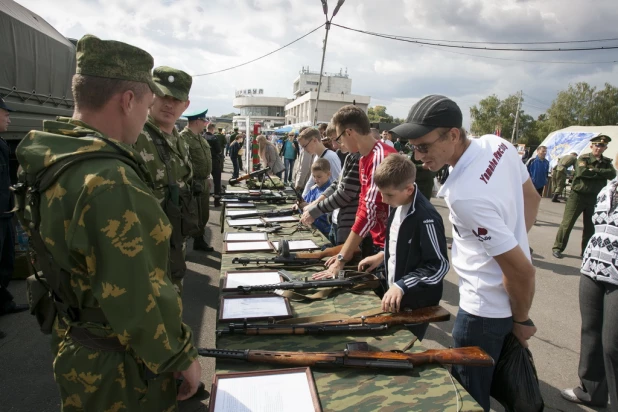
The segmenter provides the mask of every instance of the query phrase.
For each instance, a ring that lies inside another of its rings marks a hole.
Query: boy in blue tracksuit
[[[301,209],[318,199],[326,189],[330,188],[331,182],[331,177],[330,164],[328,160],[324,158],[319,158],[311,165],[311,174],[315,183],[310,189],[308,193],[303,197],[304,201],[300,205]],[[328,214],[324,214],[314,221],[313,224],[321,233],[328,237],[331,227],[330,223],[328,221]]]
[[[537,156],[529,160],[526,165],[533,184],[538,193],[542,196],[542,192],[545,185],[547,185],[550,165],[549,161],[546,159],[547,149],[544,145],[537,148]]]
[[[403,310],[438,305],[442,295],[444,277],[450,269],[444,226],[442,218],[435,208],[418,190],[415,182],[416,167],[405,155],[393,154],[385,158],[374,173],[374,181],[382,196],[383,202],[391,206],[388,220],[385,250],[364,259],[359,264],[359,270],[370,271],[382,264],[386,266],[387,282],[387,290],[382,299],[382,310],[386,312],[398,312]],[[424,324],[414,328],[413,332],[419,339],[423,338],[428,325]]]

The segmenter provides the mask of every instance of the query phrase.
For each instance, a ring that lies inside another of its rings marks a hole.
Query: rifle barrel
[[[230,323],[226,329],[219,329],[216,331],[217,335],[229,335],[233,334],[256,335],[317,335],[335,333],[350,333],[363,332],[367,333],[380,332],[388,329],[388,324],[343,325],[300,324],[269,324],[265,325],[251,324],[238,324]]]

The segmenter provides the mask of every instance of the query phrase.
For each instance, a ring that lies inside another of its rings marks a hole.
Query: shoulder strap
[[[165,166],[168,179],[168,186],[172,186],[176,184],[172,179],[171,164],[171,158],[170,154],[168,150],[167,143],[152,126],[147,123],[146,122],[145,126],[148,130],[151,137],[152,138],[158,153]]]

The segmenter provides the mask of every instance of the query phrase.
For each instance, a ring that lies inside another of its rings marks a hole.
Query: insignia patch
[[[175,79],[173,75],[170,75],[168,78],[169,83],[173,83]]]
[[[580,161],[579,164],[580,167],[584,167],[586,166],[586,162],[584,161]]]

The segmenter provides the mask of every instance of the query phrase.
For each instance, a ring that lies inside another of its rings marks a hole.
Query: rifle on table
[[[266,167],[266,168],[255,171],[241,176],[237,178],[233,178],[229,180],[229,185],[234,185],[242,181],[250,179],[255,177],[259,177],[265,174],[271,170],[270,167]]]
[[[432,306],[409,311],[383,315],[327,321],[316,323],[288,323],[250,324],[244,323],[240,324],[230,323],[226,329],[220,329],[216,331],[218,335],[225,335],[238,333],[248,335],[306,335],[340,333],[377,332],[386,330],[390,327],[402,325],[415,325],[433,322],[441,322],[450,320],[450,313],[440,306]]]
[[[306,259],[323,259],[323,258],[335,256],[340,253],[343,247],[343,244],[332,247],[319,251],[310,252],[290,253],[289,240],[284,239],[280,239],[277,252],[280,256],[285,257],[297,258]],[[360,254],[360,250],[354,252],[355,255]]]
[[[289,257],[256,258],[241,258],[237,257],[232,260],[232,264],[240,264],[244,266],[254,263],[257,265],[261,264],[280,264],[286,266],[294,267],[309,266],[321,266],[325,263],[320,259],[300,259]]]
[[[432,350],[416,353],[370,351],[366,342],[347,343],[344,351],[328,352],[299,352],[248,350],[233,350],[200,348],[197,353],[201,356],[230,360],[242,360],[248,362],[292,366],[327,367],[377,369],[402,369],[409,370],[417,366],[429,364],[444,364],[483,367],[489,367],[494,365],[494,359],[479,347],[466,347],[450,349]]]
[[[233,220],[236,219],[240,219],[258,217],[274,217],[291,216],[298,213],[298,211],[293,209],[283,209],[281,210],[276,210],[260,211],[245,213],[238,215],[230,216],[226,217]]]
[[[253,202],[265,202],[271,204],[286,204],[293,199],[287,196],[271,196],[263,194],[261,195],[236,195],[220,198],[221,202],[238,202],[242,203]]]
[[[291,281],[274,284],[256,285],[241,285],[235,288],[224,288],[222,292],[240,292],[246,294],[253,292],[260,292],[278,290],[300,290],[324,288],[356,288],[363,286],[369,289],[374,289],[380,286],[380,281],[376,275],[370,273],[356,272],[349,271],[346,278],[344,270],[344,277],[335,279],[315,280],[309,280],[306,277],[304,281]],[[349,273],[355,273],[353,276]]]

